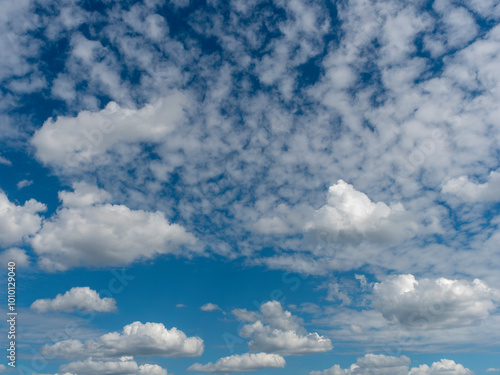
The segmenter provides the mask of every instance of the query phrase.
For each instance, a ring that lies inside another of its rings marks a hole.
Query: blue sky
[[[377,1],[254,0],[85,1],[26,0],[3,3],[0,27],[0,259],[6,270],[9,260],[17,263],[17,368],[1,363],[0,372],[43,375],[106,374],[147,375],[218,373],[341,375],[369,374],[392,375],[484,374],[500,372],[500,277],[500,165],[500,24],[500,6],[493,0]],[[7,287],[0,294],[6,301]]]

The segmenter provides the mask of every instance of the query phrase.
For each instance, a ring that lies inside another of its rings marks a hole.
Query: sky
[[[337,0],[147,0],[143,1],[1,0],[0,33],[0,271],[2,311],[7,312],[7,263],[16,262],[16,368],[3,356],[0,373],[51,375],[145,375],[233,373],[305,375],[493,375],[500,372],[500,4],[493,0]],[[2,322],[2,348],[8,349],[6,313]]]

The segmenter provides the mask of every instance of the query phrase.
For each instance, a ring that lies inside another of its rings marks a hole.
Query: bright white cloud
[[[427,365],[422,365],[417,368],[412,368],[408,375],[435,375],[442,374],[465,375],[473,375],[474,372],[464,367],[463,365],[455,363],[453,360],[443,359],[438,362],[434,362],[430,367]]]
[[[329,233],[337,241],[341,243],[358,243],[364,240],[379,242],[391,242],[399,238],[411,237],[418,227],[409,214],[400,203],[389,206],[382,202],[372,202],[368,196],[340,179],[336,184],[329,187],[327,198],[327,204],[315,211],[314,218],[305,224],[305,229]]]
[[[359,375],[364,374],[387,375],[422,375],[441,374],[466,375],[471,375],[475,374],[471,370],[464,368],[461,364],[457,364],[451,360],[443,359],[438,362],[434,362],[431,366],[425,365],[409,370],[410,360],[407,356],[396,357],[383,355],[367,354],[363,357],[359,357],[356,364],[351,365],[349,369],[342,369],[338,364],[332,367],[323,371],[311,371],[308,375]]]
[[[44,222],[41,230],[32,238],[32,247],[38,255],[40,267],[49,271],[64,270],[72,267],[85,266],[107,266],[127,264],[139,259],[152,258],[160,254],[177,253],[182,245],[194,245],[196,241],[195,237],[187,232],[180,225],[168,223],[163,213],[140,210],[133,210],[123,205],[115,205],[102,202],[109,197],[106,192],[83,184],[74,185],[74,192],[61,192],[60,197],[63,203],[56,213],[49,219]]]
[[[11,261],[13,261],[16,263],[16,267],[27,267],[30,263],[29,257],[24,249],[14,248],[10,248],[0,253],[0,261],[2,264],[6,264]]]
[[[253,352],[257,352],[274,353],[286,356],[291,355],[302,355],[330,351],[333,347],[331,341],[315,332],[310,334],[302,327],[303,321],[282,308],[280,302],[276,301],[270,301],[261,305],[260,312],[258,319],[251,324],[247,324],[242,327],[240,331],[240,336],[246,338],[250,338],[249,347]],[[233,310],[233,314],[244,321],[251,321],[256,317],[245,310]]]
[[[37,214],[46,210],[46,206],[43,204],[33,199],[28,200],[22,205],[18,205],[10,201],[4,192],[0,190],[0,246],[10,246],[21,242],[37,232],[39,230],[42,220],[42,218]]]
[[[221,309],[218,305],[211,303],[207,303],[199,308],[203,311],[209,312],[218,310],[222,310]]]
[[[148,105],[138,110],[123,108],[111,101],[104,110],[97,112],[83,111],[79,113],[77,117],[59,117],[55,120],[50,119],[36,132],[31,141],[37,151],[36,155],[45,164],[54,164],[68,168],[85,167],[90,164],[105,164],[111,161],[105,154],[116,145],[138,142],[158,142],[175,129],[184,119],[184,112],[189,103],[188,95],[178,91],[174,91],[153,105]]]
[[[191,365],[188,369],[188,371],[196,371],[208,373],[230,373],[252,371],[268,368],[284,368],[286,363],[285,360],[282,356],[276,354],[258,353],[247,353],[240,355],[234,355],[227,357],[221,358],[214,363],[209,363],[204,365],[197,363]]]
[[[201,355],[204,349],[203,340],[198,337],[188,337],[181,331],[176,328],[168,329],[161,323],[147,323],[135,322],[124,327],[122,332],[113,332],[103,335],[96,340],[90,340],[83,342],[76,340],[70,340],[60,341],[52,345],[44,345],[40,351],[45,354],[70,359],[75,359],[91,357],[98,358],[102,358],[126,356],[144,356],[175,357],[196,357]]]
[[[378,243],[389,243],[411,237],[418,231],[418,225],[401,203],[388,205],[382,202],[374,202],[365,194],[357,190],[351,185],[342,180],[338,180],[336,184],[331,185],[328,190],[327,203],[316,210],[306,206],[299,206],[295,208],[278,207],[277,212],[281,212],[282,217],[262,218],[255,224],[255,228],[259,231],[266,234],[275,233],[280,234],[294,231],[319,233],[328,238],[332,245],[336,243],[340,244],[357,245],[366,241]]]
[[[442,190],[443,193],[453,194],[468,202],[489,201],[500,201],[500,172],[491,171],[489,175],[488,181],[482,184],[473,182],[466,176],[462,176],[449,180],[443,185]]]
[[[123,357],[118,361],[114,361],[110,360],[106,361],[96,361],[91,358],[89,358],[83,361],[79,361],[60,366],[60,372],[63,374],[67,373],[71,374],[86,375],[157,375],[167,375],[167,370],[164,369],[157,365],[147,364],[143,365],[139,365],[134,361],[132,357]]]
[[[485,283],[478,279],[471,282],[464,280],[453,280],[444,278],[432,279],[423,279],[417,280],[412,274],[404,275],[391,276],[383,282],[374,284],[373,289],[373,306],[382,312],[383,316],[390,321],[395,321],[409,328],[422,329],[451,328],[478,324],[485,319],[495,310],[500,293],[488,287]]]
[[[59,294],[53,299],[39,299],[33,302],[30,308],[40,313],[52,311],[74,312],[79,309],[83,311],[110,312],[116,310],[116,301],[112,298],[101,298],[97,292],[87,287],[74,287],[63,294]]]

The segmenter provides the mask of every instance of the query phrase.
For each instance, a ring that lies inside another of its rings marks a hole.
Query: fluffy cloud
[[[247,324],[242,327],[240,331],[240,336],[251,339],[249,346],[252,351],[257,352],[275,353],[286,356],[291,355],[302,355],[330,351],[333,347],[330,340],[316,333],[309,333],[302,327],[303,321],[289,312],[283,309],[279,301],[269,301],[260,306],[260,314],[252,314],[245,310],[238,309],[233,311],[233,314],[244,321],[255,321],[251,324]]]
[[[169,133],[183,121],[185,108],[189,103],[188,97],[183,92],[175,91],[153,104],[146,106],[139,110],[122,108],[114,102],[110,102],[105,109],[98,112],[81,111],[77,117],[59,117],[55,120],[50,119],[36,132],[32,139],[32,143],[35,147],[37,157],[45,164],[54,164],[68,168],[84,167],[90,164],[105,164],[111,161],[105,154],[116,145],[137,142],[157,142]]]
[[[252,371],[268,368],[283,368],[286,363],[284,358],[277,354],[257,353],[247,353],[240,355],[234,355],[222,358],[213,363],[209,363],[204,365],[197,363],[191,365],[188,369],[188,371],[196,371],[208,373],[228,373]]]
[[[85,311],[108,312],[116,310],[116,301],[112,298],[100,298],[98,293],[88,287],[75,287],[63,294],[59,294],[53,299],[41,299],[34,301],[30,308],[40,313],[51,311],[56,311],[73,312],[79,309]]]
[[[16,267],[24,267],[29,265],[30,263],[29,258],[24,249],[14,248],[10,248],[0,253],[0,261],[2,264],[6,264],[11,261],[13,261],[16,263]]]
[[[410,237],[418,228],[417,224],[411,219],[411,215],[404,209],[403,205],[399,203],[389,206],[382,202],[373,203],[367,195],[357,190],[351,185],[340,179],[336,184],[329,187],[327,198],[327,204],[316,210],[313,218],[305,224],[305,229],[327,233],[332,236],[335,242],[346,243],[358,243],[363,241],[382,242],[391,242],[395,240]]]
[[[453,280],[444,278],[432,279],[422,279],[418,280],[412,275],[398,275],[390,277],[386,280],[373,286],[373,306],[380,310],[386,319],[398,322],[406,327],[420,329],[453,328],[478,324],[492,313],[496,307],[496,302],[500,296],[499,292],[488,287],[485,283],[478,279],[471,282],[464,280]]]
[[[488,181],[482,184],[473,182],[466,176],[461,176],[457,178],[448,180],[442,187],[442,192],[456,195],[462,199],[469,202],[488,201],[500,201],[500,172],[491,171],[489,175]]]
[[[296,231],[303,232],[312,232],[320,234],[327,238],[331,244],[357,245],[366,241],[382,243],[388,243],[410,237],[416,233],[418,226],[411,216],[400,203],[388,205],[382,202],[374,202],[365,194],[357,190],[351,185],[342,180],[338,180],[336,184],[331,185],[328,190],[326,204],[316,210],[306,206],[300,206],[293,208],[279,207],[277,211],[282,213],[281,217],[262,218],[255,225],[257,231],[267,234],[275,233],[279,234]]]
[[[212,311],[221,310],[221,308],[217,305],[212,303],[208,303],[204,305],[199,308],[203,311],[209,312]]]
[[[412,368],[408,375],[435,375],[442,374],[465,375],[473,375],[474,372],[466,368],[460,364],[456,364],[453,360],[443,359],[438,362],[434,362],[430,367],[427,365],[422,365],[417,368]]]
[[[356,364],[351,365],[350,369],[342,369],[339,365],[335,365],[332,367],[323,371],[313,371],[308,374],[310,375],[348,375],[363,374],[386,375],[408,375],[408,368],[411,360],[406,356],[396,357],[382,355],[366,354],[364,357],[358,358]]]
[[[167,375],[167,370],[164,369],[157,365],[146,364],[144,365],[139,365],[134,361],[132,357],[123,357],[118,361],[94,361],[91,357],[84,361],[73,362],[65,365],[60,366],[60,371],[62,374],[95,375],[157,375]]]
[[[451,360],[443,359],[438,362],[434,362],[431,367],[423,365],[417,368],[413,368],[409,371],[410,360],[407,356],[395,357],[383,355],[367,354],[364,357],[358,358],[356,364],[351,365],[349,369],[342,369],[338,364],[332,367],[323,371],[312,371],[308,375],[351,375],[364,374],[387,375],[427,375],[444,373],[458,375],[473,375],[472,371],[463,367],[461,364],[457,364]]]
[[[159,254],[178,253],[181,246],[186,245],[194,245],[196,241],[195,237],[187,232],[178,224],[169,224],[163,213],[140,210],[132,210],[126,206],[103,203],[108,197],[107,193],[99,189],[82,184],[74,185],[74,192],[61,192],[62,207],[48,220],[43,223],[43,228],[32,238],[32,246],[39,257],[39,263],[41,267],[49,271],[60,270],[81,266],[110,266],[127,264],[139,259],[152,258]]]
[[[201,355],[204,349],[203,340],[198,337],[188,337],[181,331],[174,327],[168,331],[162,323],[147,323],[135,322],[124,327],[122,332],[113,332],[103,335],[96,340],[90,340],[83,342],[76,340],[70,340],[60,341],[52,345],[44,345],[41,350],[44,354],[70,359],[74,359],[90,357],[101,358],[128,356],[149,356],[172,357],[195,357]]]
[[[33,199],[28,200],[22,205],[17,205],[9,200],[5,193],[0,190],[0,246],[8,246],[19,243],[26,239],[38,231],[40,227],[42,218],[37,214],[46,210],[46,206],[43,204]]]

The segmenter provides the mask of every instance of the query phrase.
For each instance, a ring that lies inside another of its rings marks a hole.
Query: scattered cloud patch
[[[207,303],[200,307],[200,308],[202,311],[209,312],[220,310],[222,310],[218,305],[211,303]]]
[[[448,180],[442,187],[442,192],[455,195],[468,202],[493,201],[493,202],[500,201],[500,172],[491,171],[486,182],[482,184],[473,182],[466,176],[460,176],[460,177]]]
[[[24,188],[25,187],[29,186],[33,184],[33,182],[32,180],[28,180],[24,179],[26,180],[22,180],[17,183],[17,188],[20,189]]]
[[[349,369],[342,369],[338,364],[332,367],[323,371],[311,371],[308,375],[359,375],[364,374],[389,375],[424,375],[443,374],[466,375],[471,375],[475,374],[471,370],[464,368],[461,364],[457,364],[451,360],[443,359],[438,362],[434,362],[431,366],[425,365],[409,370],[410,360],[407,356],[396,357],[383,355],[367,354],[363,357],[359,357],[356,364],[351,365]]]

